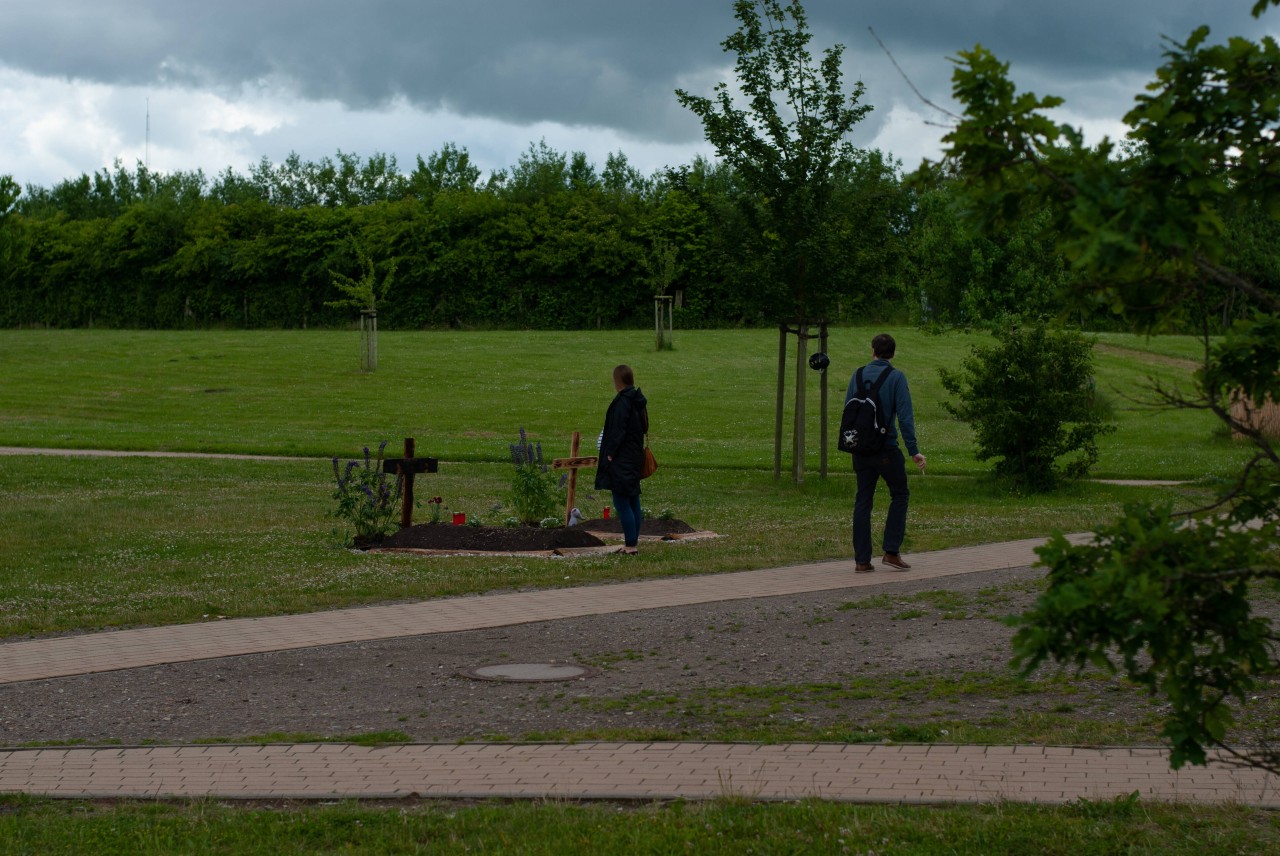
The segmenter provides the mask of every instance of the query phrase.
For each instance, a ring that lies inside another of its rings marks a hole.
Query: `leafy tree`
[[[1232,709],[1279,669],[1276,629],[1252,610],[1255,588],[1280,582],[1280,459],[1275,442],[1231,413],[1232,400],[1280,403],[1280,293],[1274,280],[1256,279],[1237,261],[1226,225],[1233,214],[1280,219],[1280,97],[1280,46],[1270,37],[1208,44],[1208,29],[1201,26],[1184,43],[1171,42],[1154,81],[1125,118],[1138,151],[1131,157],[1116,157],[1111,141],[1086,147],[1078,130],[1056,124],[1042,112],[1062,100],[1015,91],[1006,67],[980,46],[959,55],[953,91],[965,107],[965,117],[948,137],[949,152],[976,207],[997,227],[1030,210],[1049,210],[1061,249],[1074,266],[1074,296],[1085,304],[1107,306],[1141,330],[1179,319],[1200,323],[1206,332],[1204,360],[1191,391],[1155,389],[1156,396],[1170,405],[1205,409],[1252,441],[1254,453],[1230,489],[1191,523],[1160,508],[1131,507],[1122,519],[1096,529],[1093,544],[1076,547],[1057,537],[1040,554],[1050,571],[1049,589],[1022,621],[1014,642],[1016,661],[1028,672],[1049,659],[1082,667],[1090,663],[1121,671],[1169,704],[1163,734],[1173,747],[1172,764],[1205,762],[1205,746],[1229,744]],[[1280,751],[1265,743],[1261,748],[1233,749],[1247,762],[1280,771]],[[1210,318],[1222,318],[1228,326],[1219,342],[1207,336]],[[1255,17],[1280,0],[1258,0]],[[1238,309],[1222,315],[1225,301],[1234,301]]]
[[[384,275],[379,280],[375,263],[369,253],[360,242],[353,238],[348,242],[362,272],[358,279],[334,270],[329,271],[334,286],[346,296],[341,299],[327,302],[325,305],[336,308],[354,308],[364,312],[375,312],[380,301],[384,300],[393,283],[398,262],[394,260],[387,265]]]
[[[735,67],[738,86],[749,104],[747,110],[737,106],[727,83],[717,84],[714,100],[677,89],[677,100],[701,119],[708,140],[751,193],[742,201],[772,259],[773,277],[788,288],[792,314],[804,318],[828,307],[833,271],[824,265],[824,243],[831,225],[832,204],[841,171],[850,168],[856,154],[846,136],[872,107],[858,103],[865,89],[859,81],[845,92],[840,65],[844,46],[829,47],[816,65],[808,46],[812,38],[800,0],[736,0],[734,7],[740,28],[721,44],[737,55]]]
[[[0,224],[4,221],[13,210],[22,192],[20,187],[11,175],[0,175]]]
[[[905,238],[904,267],[913,291],[903,298],[918,311],[918,319],[926,324],[971,327],[1003,326],[1011,322],[1040,319],[1059,314],[1063,307],[1060,295],[1067,286],[1069,271],[1065,258],[1057,250],[1049,212],[1040,211],[1009,224],[1003,229],[976,234],[966,222],[964,194],[954,177],[923,177],[917,174],[909,234]]]
[[[736,81],[749,107],[738,107],[727,83],[716,84],[714,100],[676,89],[677,100],[700,118],[708,139],[747,191],[736,199],[756,238],[754,247],[764,263],[763,288],[755,283],[751,291],[765,294],[762,303],[786,307],[768,320],[797,319],[800,331],[814,316],[827,313],[834,302],[841,253],[835,252],[846,238],[834,213],[838,182],[852,169],[856,152],[846,136],[871,108],[858,103],[864,90],[860,81],[845,92],[841,71],[842,45],[827,48],[816,64],[808,46],[812,39],[803,5],[797,0],[736,0],[734,7],[739,29],[722,42],[725,51],[736,53]],[[803,481],[805,408],[803,355],[806,344],[802,334],[797,352],[792,479]],[[779,384],[777,411],[782,413],[784,390]],[[779,416],[776,449],[782,444]]]
[[[454,192],[475,191],[480,178],[480,170],[471,162],[469,152],[451,143],[446,143],[439,151],[435,152],[425,161],[420,155],[417,159],[417,166],[408,179],[409,192],[425,202],[441,192]]]
[[[1097,437],[1114,429],[1104,424],[1092,402],[1092,342],[1076,331],[1052,331],[1041,323],[1028,327],[1009,327],[997,332],[995,345],[974,347],[956,371],[941,369],[942,386],[958,400],[944,403],[945,409],[975,429],[978,461],[996,459],[995,474],[1011,481],[1016,488],[1037,491],[1051,490],[1064,479],[1083,478],[1098,458]]]
[[[630,165],[626,156],[622,151],[607,154],[605,167],[601,174],[602,185],[610,192],[616,195],[635,194],[643,194],[649,190],[649,184],[639,171]]]
[[[10,254],[10,239],[8,226],[11,216],[22,193],[21,188],[10,175],[0,175],[0,262],[8,262]]]
[[[522,202],[531,202],[566,192],[570,182],[570,169],[566,155],[547,145],[545,139],[530,145],[527,151],[522,153],[503,184],[503,195],[512,200]],[[580,168],[585,159],[579,161],[575,158]]]

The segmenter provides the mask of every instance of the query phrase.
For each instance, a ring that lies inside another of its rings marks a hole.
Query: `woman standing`
[[[648,430],[647,400],[635,385],[632,369],[624,364],[613,369],[613,383],[617,393],[607,410],[600,442],[600,456],[595,483],[596,489],[609,490],[623,530],[625,554],[634,555],[637,549],[641,519],[640,490],[641,471],[644,457],[644,440]]]

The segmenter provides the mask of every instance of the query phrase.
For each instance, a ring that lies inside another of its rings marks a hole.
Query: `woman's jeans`
[[[613,491],[612,496],[613,503],[622,527],[625,547],[636,547],[638,543],[639,532],[642,515],[639,495],[633,496],[624,496]]]
[[[855,562],[869,565],[872,555],[871,516],[875,490],[879,479],[884,478],[890,494],[890,502],[882,542],[884,553],[898,553],[904,540],[909,496],[904,456],[900,448],[889,445],[881,453],[870,455],[853,454],[853,463],[857,485],[853,516],[853,544]]]

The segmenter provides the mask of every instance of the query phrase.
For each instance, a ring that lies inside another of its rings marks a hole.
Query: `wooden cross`
[[[422,473],[438,473],[438,458],[415,458],[415,440],[411,438],[404,438],[404,457],[400,459],[384,459],[384,472],[397,474],[402,482],[402,494],[401,529],[412,526],[412,512],[414,500],[413,488],[415,475]]]
[[[579,468],[594,467],[598,466],[598,456],[579,457],[580,443],[580,431],[572,432],[570,457],[566,458],[552,459],[552,469],[569,469],[570,473],[567,492],[565,519],[565,526],[569,524],[576,499],[576,483]]]

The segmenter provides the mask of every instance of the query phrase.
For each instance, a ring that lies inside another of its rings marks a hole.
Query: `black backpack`
[[[887,366],[868,390],[863,387],[863,368],[858,369],[855,376],[855,395],[845,404],[836,446],[839,451],[856,454],[877,454],[883,449],[887,438],[887,424],[881,424],[878,394],[886,379],[893,370],[893,366]]]

